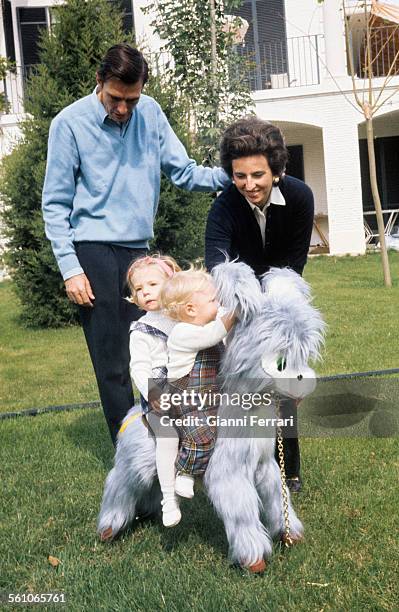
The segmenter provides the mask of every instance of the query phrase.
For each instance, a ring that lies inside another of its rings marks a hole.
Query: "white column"
[[[16,59],[16,63],[17,67],[22,66],[21,47],[21,43],[19,35],[19,30],[17,20],[16,0],[12,0],[11,4],[12,12],[13,31],[15,51]],[[24,7],[27,4],[25,3]]]
[[[327,127],[323,128],[323,138],[329,229],[330,254],[334,255],[355,254],[363,254],[365,250],[365,237],[364,232],[360,165],[357,124],[351,116],[346,120],[341,117],[339,122],[333,121]]]
[[[0,56],[6,57],[5,36],[2,10],[0,8]]]
[[[324,27],[325,47],[326,63],[328,70],[327,78],[331,75],[335,77],[347,76],[346,59],[346,48],[343,18],[341,7],[341,0],[324,0],[323,5],[323,17]]]

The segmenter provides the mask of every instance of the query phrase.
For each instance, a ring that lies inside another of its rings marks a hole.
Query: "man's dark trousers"
[[[131,304],[124,298],[127,294],[126,276],[129,265],[135,259],[146,254],[145,249],[134,249],[106,243],[94,242],[74,243],[78,259],[89,281],[95,297],[94,307],[80,307],[80,317],[97,381],[102,406],[114,446],[121,422],[134,403],[134,398],[129,370],[129,329],[131,322],[142,316],[137,307]]]

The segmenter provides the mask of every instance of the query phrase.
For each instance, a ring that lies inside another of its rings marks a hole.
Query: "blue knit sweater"
[[[158,206],[161,171],[177,186],[188,190],[215,191],[229,184],[230,180],[221,168],[206,168],[196,165],[195,161],[189,158],[183,146],[174,133],[158,103],[149,96],[142,95],[128,123],[121,126],[109,119],[105,109],[94,92],[60,111],[52,122],[49,135],[46,177],[43,190],[43,212],[47,237],[51,240],[53,250],[64,279],[83,272],[75,252],[74,242],[95,241],[111,243],[134,248],[145,248],[153,235],[153,222]]]

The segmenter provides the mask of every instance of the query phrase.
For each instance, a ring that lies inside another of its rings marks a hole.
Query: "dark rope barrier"
[[[59,406],[55,405],[41,408],[33,408],[24,410],[17,412],[12,412],[0,413],[0,420],[17,417],[34,416],[47,413],[70,411],[70,410],[92,408],[97,408],[101,407],[101,403],[98,401],[93,402],[81,403],[74,404],[60,405]]]
[[[98,401],[93,402],[70,404],[57,406],[57,405],[40,408],[33,408],[16,412],[12,412],[0,413],[0,420],[19,417],[31,416],[35,416],[48,413],[70,411],[70,410],[92,408],[100,408],[102,404]],[[321,382],[366,377],[381,376],[395,374],[399,374],[399,368],[393,368],[391,369],[341,374],[319,377],[317,380]]]

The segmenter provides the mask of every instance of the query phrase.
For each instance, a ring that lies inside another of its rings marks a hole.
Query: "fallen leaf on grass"
[[[344,510],[344,514],[349,518],[351,519],[355,519],[361,516],[361,510],[356,508],[349,508]]]
[[[310,582],[306,582],[307,585],[321,587],[326,587],[330,585],[330,583],[322,583]]]
[[[58,567],[61,563],[61,561],[57,558],[50,555],[49,554],[48,559],[49,563],[54,567]]]

